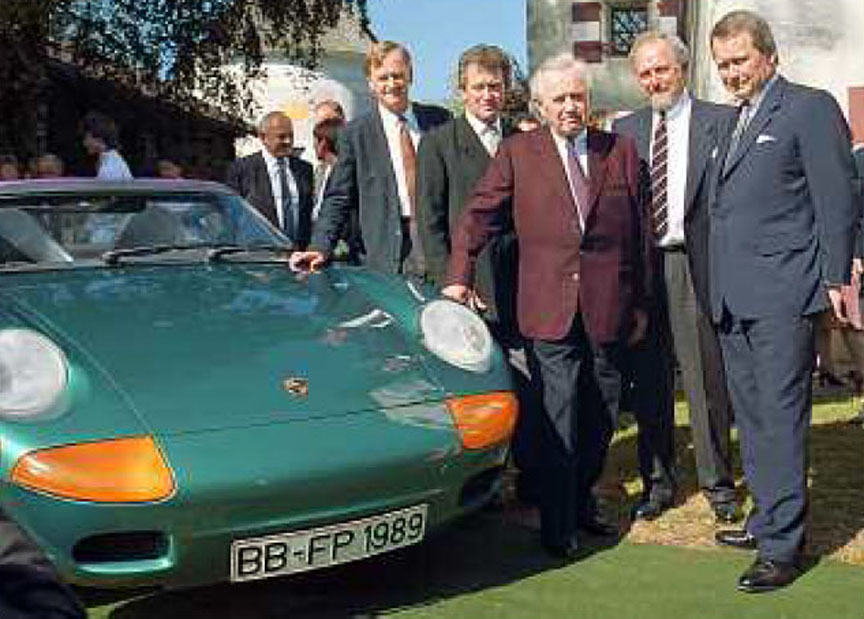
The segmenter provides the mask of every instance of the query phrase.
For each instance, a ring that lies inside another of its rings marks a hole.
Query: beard
[[[675,93],[671,92],[664,93],[655,93],[650,96],[650,106],[656,111],[667,111],[671,109],[679,99],[682,93],[680,92]]]

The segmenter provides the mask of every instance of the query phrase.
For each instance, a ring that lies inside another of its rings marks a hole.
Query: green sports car
[[[71,180],[0,183],[0,510],[25,527],[72,583],[96,586],[159,585],[173,587],[280,576],[352,561],[418,543],[434,528],[484,504],[497,489],[517,411],[505,363],[480,319],[463,306],[444,300],[425,301],[421,292],[403,281],[358,268],[337,266],[309,277],[290,272],[286,265],[291,243],[236,195],[220,184],[190,181],[107,181]]]

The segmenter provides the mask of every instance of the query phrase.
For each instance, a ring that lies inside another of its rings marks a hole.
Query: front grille
[[[82,539],[73,548],[73,557],[77,563],[98,563],[136,561],[156,559],[165,555],[168,550],[168,538],[164,533],[156,531],[133,531],[98,535]]]

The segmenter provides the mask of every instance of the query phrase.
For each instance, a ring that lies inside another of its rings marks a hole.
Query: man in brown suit
[[[567,53],[546,60],[531,79],[531,91],[548,128],[516,135],[504,141],[474,193],[454,231],[446,285],[442,293],[461,302],[472,302],[475,260],[486,243],[512,215],[519,246],[517,316],[521,332],[526,338],[530,371],[543,398],[538,450],[541,455],[540,509],[543,547],[552,555],[572,561],[578,554],[577,528],[591,532],[603,529],[590,491],[601,472],[617,414],[621,382],[622,347],[643,337],[650,279],[643,188],[636,145],[628,138],[586,128],[589,111],[589,79],[587,66]]]

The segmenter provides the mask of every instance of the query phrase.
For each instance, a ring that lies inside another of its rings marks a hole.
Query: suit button
[[[572,276],[573,281],[578,282],[580,278],[579,275],[579,273],[573,273]]]

